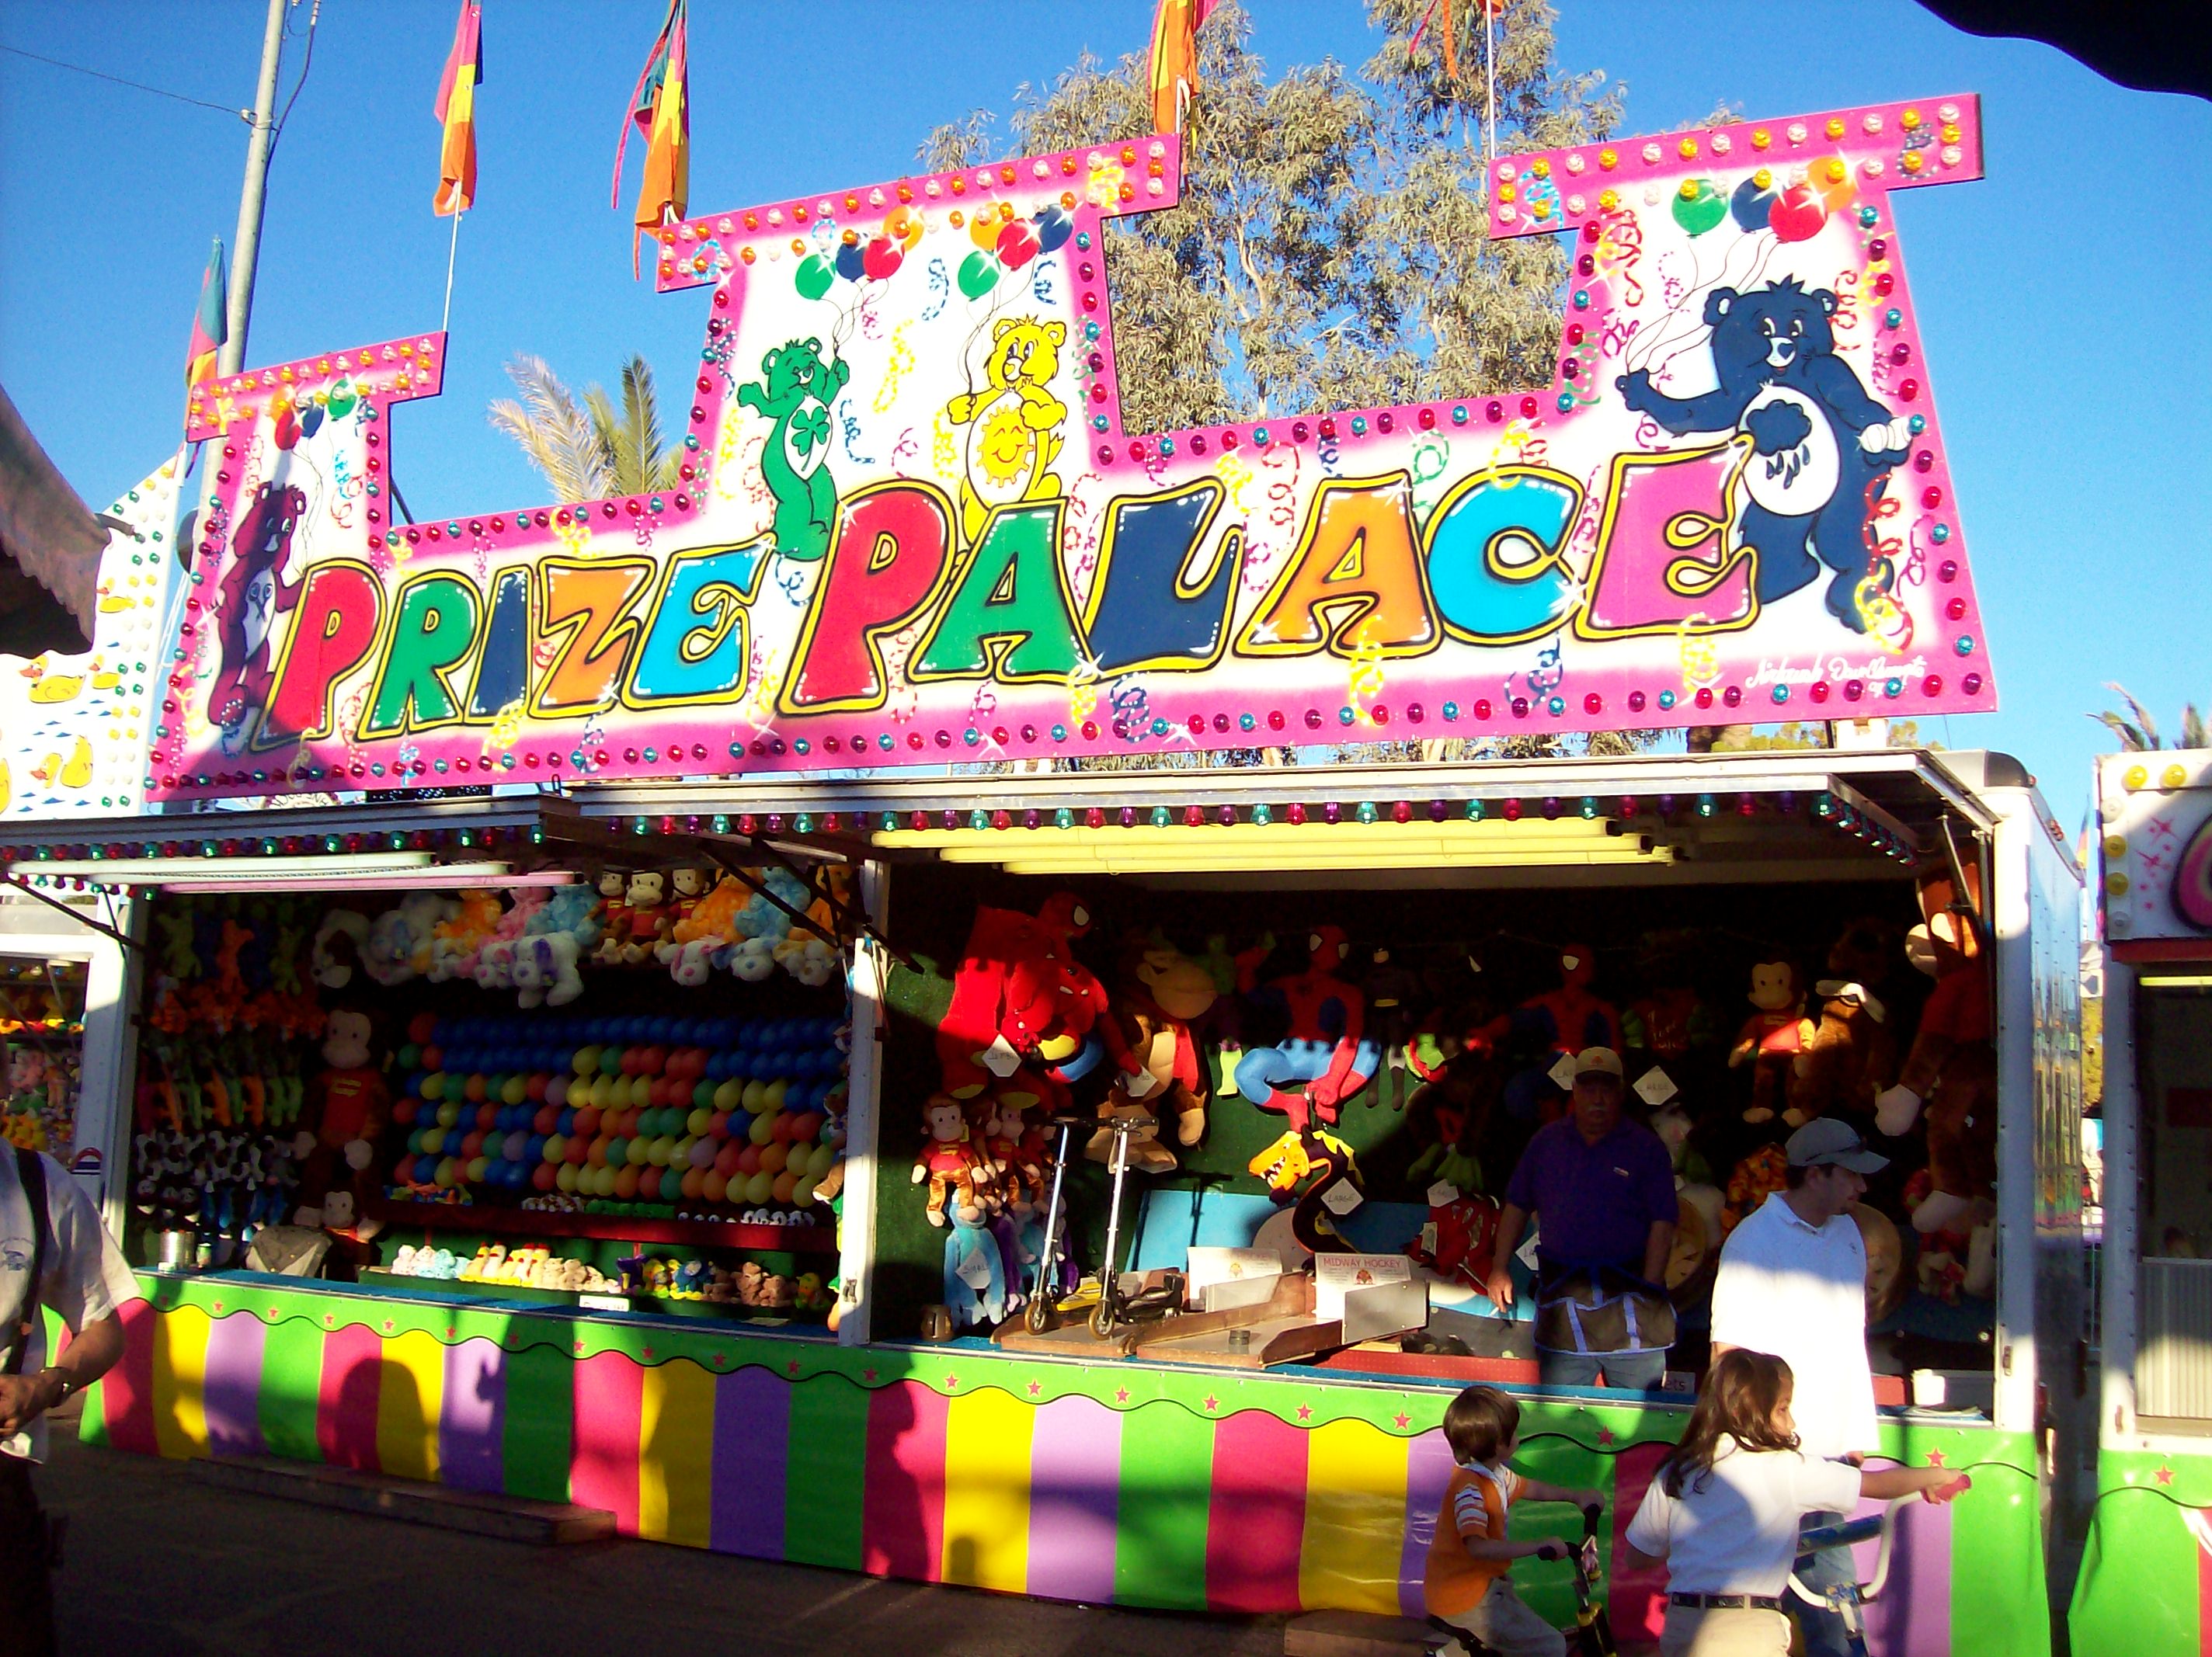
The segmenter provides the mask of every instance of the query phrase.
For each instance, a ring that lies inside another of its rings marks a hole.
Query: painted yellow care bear
[[[993,508],[1020,501],[1056,498],[1064,488],[1050,470],[1063,445],[1060,430],[1069,410],[1052,390],[1066,333],[1063,323],[1030,317],[1008,317],[997,321],[985,370],[990,385],[982,391],[955,396],[945,411],[949,425],[970,427],[960,502],[963,531],[972,540]]]

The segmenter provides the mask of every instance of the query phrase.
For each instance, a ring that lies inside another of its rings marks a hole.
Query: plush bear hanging
[[[1886,980],[1895,945],[1893,930],[1880,920],[1867,918],[1853,922],[1830,948],[1826,961],[1829,974],[1814,984],[1820,1012],[1815,1027],[1794,1060],[1788,1083],[1785,1119],[1793,1129],[1816,1117],[1832,1113],[1848,1116],[1863,1132],[1873,1114],[1877,1096],[1897,1079],[1899,1047],[1887,1007],[1877,993]]]
[[[1194,1146],[1205,1133],[1208,1074],[1193,1033],[1193,1025],[1209,1013],[1218,995],[1212,974],[1161,936],[1140,943],[1128,960],[1110,1011],[1139,1071],[1120,1073],[1099,1110],[1102,1120],[1121,1115],[1152,1115],[1160,1122],[1159,1130],[1140,1130],[1129,1137],[1129,1165],[1145,1172],[1170,1172],[1178,1166],[1175,1154],[1160,1138],[1160,1131],[1171,1128],[1178,1145]],[[1102,1126],[1085,1149],[1089,1157],[1103,1162],[1110,1157],[1114,1133]]]
[[[1972,1228],[1977,1207],[1995,1200],[1997,1090],[1987,957],[1981,943],[1979,869],[1968,865],[1964,893],[1948,871],[1922,879],[1918,893],[1924,923],[1907,936],[1907,956],[1916,968],[1936,980],[1897,1083],[1880,1095],[1877,1118],[1881,1132],[1893,1137],[1905,1133],[1924,1110],[1932,1193],[1913,1212],[1914,1228],[1924,1235]]]

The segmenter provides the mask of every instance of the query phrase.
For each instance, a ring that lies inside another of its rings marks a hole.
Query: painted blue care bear
[[[1823,565],[1834,573],[1825,598],[1827,610],[1848,628],[1865,631],[1854,593],[1869,574],[1886,591],[1895,576],[1888,561],[1875,557],[1870,525],[1889,470],[1907,458],[1911,427],[1870,396],[1850,367],[1836,354],[1831,322],[1838,301],[1828,289],[1806,290],[1792,278],[1745,294],[1723,286],[1708,294],[1705,311],[1717,389],[1682,399],[1656,391],[1647,372],[1636,369],[1616,381],[1627,406],[1675,434],[1738,431],[1752,440],[1741,481],[1738,542],[1754,554],[1753,592],[1764,605],[1809,585]]]

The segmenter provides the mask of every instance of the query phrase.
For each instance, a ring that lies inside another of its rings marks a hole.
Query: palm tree
[[[2109,682],[2106,687],[2124,700],[2133,719],[2111,709],[2088,716],[2110,729],[2119,739],[2123,752],[2139,752],[2163,749],[2166,744],[2152,717],[2123,685]],[[2194,702],[2185,705],[2177,748],[2191,749],[2212,747],[2212,732]]]
[[[582,404],[542,358],[522,354],[506,367],[522,397],[495,400],[487,410],[492,426],[514,440],[566,503],[672,489],[678,482],[683,451],[664,442],[652,369],[641,356],[634,355],[621,370],[622,402],[619,409],[605,387],[594,383],[585,391]]]

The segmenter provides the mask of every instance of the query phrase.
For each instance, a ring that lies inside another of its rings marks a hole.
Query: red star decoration
[[[1041,1383],[1033,1380],[1028,1383],[1027,1389],[1031,1397],[1038,1396],[1041,1393]]]
[[[1203,1401],[1205,1408],[1209,1411],[1216,1411],[1218,1406],[1218,1398],[1209,1394]]]
[[[334,1314],[326,1314],[324,1320],[327,1326],[334,1326]]]
[[[215,1313],[220,1314],[223,1308],[223,1302],[220,1300],[215,1300],[212,1304],[212,1308]]]
[[[873,1367],[864,1369],[863,1375],[864,1381],[871,1383],[874,1382],[878,1377],[878,1372]]]
[[[647,1360],[651,1360],[654,1355],[654,1350],[652,1345],[647,1344],[641,1350],[641,1357]]]
[[[1409,1416],[1402,1411],[1394,1415],[1395,1424],[1401,1429],[1407,1428],[1409,1424]]]
[[[580,1355],[585,1350],[585,1343],[580,1339],[573,1342],[573,1350]]]
[[[391,1320],[386,1320],[383,1323],[383,1328],[387,1333],[394,1331],[394,1322]]]
[[[718,1352],[713,1356],[713,1361],[718,1368],[726,1365],[728,1361],[726,1353]]]
[[[1615,1442],[1615,1435],[1609,1429],[1600,1427],[1597,1435],[1597,1442],[1601,1447],[1610,1446]]]
[[[1939,1449],[1931,1449],[1928,1454],[1928,1465],[1933,1467],[1942,1467],[1945,1466],[1944,1453]]]
[[[1117,1388],[1115,1394],[1116,1401],[1121,1403],[1127,1403],[1130,1395],[1126,1387]]]
[[[2170,1467],[2163,1466],[2154,1472],[2154,1479],[2160,1486],[2172,1486],[2173,1480],[2173,1472]]]
[[[447,1326],[445,1332],[446,1337],[449,1339],[455,1338],[457,1332],[456,1327],[453,1326]]]
[[[800,1369],[800,1363],[795,1360],[787,1362],[787,1373],[794,1378],[799,1375]]]
[[[1296,1412],[1298,1419],[1302,1421],[1310,1419],[1312,1412],[1310,1405],[1300,1405],[1297,1408]]]
[[[948,1390],[956,1389],[957,1385],[957,1375],[948,1373],[945,1378],[945,1385]]]

